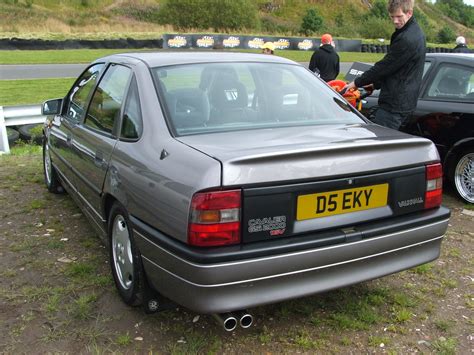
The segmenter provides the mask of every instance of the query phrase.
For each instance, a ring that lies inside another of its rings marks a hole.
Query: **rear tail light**
[[[429,165],[426,166],[426,182],[425,203],[424,208],[428,209],[440,206],[442,201],[442,188],[443,178],[442,167],[440,163]]]
[[[188,244],[196,246],[218,246],[236,244],[240,242],[240,223],[241,201],[241,190],[223,191],[198,193],[193,196],[191,203],[190,220],[188,231]]]

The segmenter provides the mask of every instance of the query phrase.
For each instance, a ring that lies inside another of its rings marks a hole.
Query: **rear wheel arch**
[[[455,143],[448,152],[445,157],[443,163],[445,173],[448,179],[452,182],[452,177],[457,163],[459,159],[461,154],[465,151],[469,149],[474,149],[474,138],[466,138]]]
[[[115,202],[118,202],[118,199],[113,196],[113,195],[109,193],[105,193],[102,198],[102,213],[108,223],[108,221],[110,213],[112,207]]]

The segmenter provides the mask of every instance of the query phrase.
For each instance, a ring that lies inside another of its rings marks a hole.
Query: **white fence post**
[[[8,136],[6,128],[4,114],[3,108],[4,107],[0,106],[0,154],[5,153],[9,153],[10,151],[9,147]]]

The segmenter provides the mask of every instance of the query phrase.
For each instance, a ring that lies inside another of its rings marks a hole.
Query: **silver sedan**
[[[197,312],[218,314],[228,331],[239,323],[244,327],[251,326],[251,317],[244,310],[251,307],[309,295],[383,276],[434,260],[439,256],[442,239],[448,224],[449,210],[441,206],[442,188],[442,170],[436,148],[429,140],[384,128],[370,123],[322,81],[297,63],[275,56],[234,53],[167,52],[114,55],[96,60],[84,71],[64,98],[46,101],[42,111],[49,117],[45,126],[44,153],[45,182],[51,192],[67,191],[82,209],[109,248],[111,268],[119,294],[130,305],[144,303],[148,311],[160,310],[174,302]]]

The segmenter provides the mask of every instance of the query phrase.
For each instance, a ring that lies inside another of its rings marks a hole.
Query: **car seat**
[[[224,73],[214,80],[209,89],[208,95],[211,108],[210,119],[211,123],[224,124],[229,123],[247,121],[248,97],[245,85],[235,78],[232,74]]]
[[[210,108],[208,99],[206,93],[200,89],[196,88],[187,88],[185,89],[178,89],[170,91],[166,94],[169,112],[174,125],[177,128],[197,128],[205,125],[209,118]]]
[[[443,78],[440,82],[438,86],[438,90],[440,94],[441,95],[454,96],[463,94],[463,90],[461,85],[457,79],[450,77],[446,77],[448,78]]]

